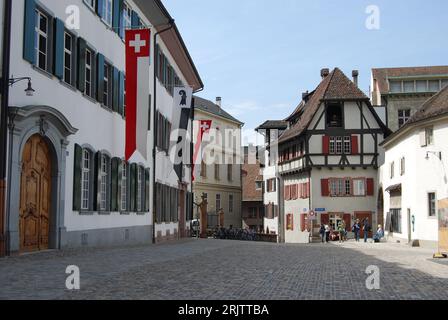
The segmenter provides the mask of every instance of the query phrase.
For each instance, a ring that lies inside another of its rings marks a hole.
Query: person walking
[[[321,224],[320,228],[319,233],[321,237],[322,243],[326,242],[325,241],[325,225],[323,224]]]
[[[345,223],[343,220],[338,223],[337,229],[339,233],[339,242],[342,243],[344,242],[345,232]]]
[[[367,217],[364,221],[363,225],[364,237],[364,242],[367,243],[369,232],[371,231],[371,227],[369,221],[369,220]]]
[[[355,241],[358,242],[360,241],[360,232],[361,228],[359,219],[357,219],[354,224],[352,228],[352,232],[354,232],[355,237]]]
[[[329,225],[325,225],[325,235],[326,243],[329,243],[330,239],[330,236],[331,230]]]

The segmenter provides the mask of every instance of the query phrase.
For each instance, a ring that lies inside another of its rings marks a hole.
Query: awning
[[[384,190],[387,192],[396,191],[400,191],[402,187],[402,184],[396,184],[391,186],[390,186]]]

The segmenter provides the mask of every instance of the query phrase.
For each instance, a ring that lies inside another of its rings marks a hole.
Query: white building
[[[403,127],[385,140],[382,144],[385,150],[385,163],[381,169],[380,177],[382,186],[384,190],[384,219],[386,223],[386,234],[389,240],[410,243],[418,240],[420,245],[436,247],[438,239],[438,227],[437,204],[439,200],[448,198],[448,178],[447,174],[448,162],[446,155],[448,154],[448,86],[428,100],[420,107]]]
[[[125,128],[125,61],[124,28],[146,26],[151,29],[151,36],[167,27],[172,20],[160,0],[123,1],[119,0],[14,0],[12,17],[14,30],[11,52],[11,77],[30,77],[35,93],[33,97],[24,96],[24,84],[18,83],[10,89],[8,152],[7,229],[10,252],[21,252],[72,247],[150,243],[155,240],[172,238],[183,232],[189,213],[187,202],[191,202],[191,175],[187,172],[184,179],[179,179],[163,154],[157,152],[157,175],[154,182],[152,154],[154,122],[150,121],[148,132],[148,155],[134,155],[129,163],[124,162]],[[151,65],[148,71],[152,78],[157,65],[156,104],[153,79],[148,93],[152,98],[151,119],[157,108],[158,124],[166,124],[162,127],[174,129],[179,125],[171,121],[179,117],[173,110],[172,88],[176,84],[185,84],[198,91],[203,85],[176,26],[157,36],[157,47],[151,42]],[[68,29],[66,9],[73,4],[79,9],[80,25],[78,30]],[[163,204],[152,197],[156,182],[158,195],[164,190]],[[171,133],[167,130],[160,133],[157,146]],[[153,203],[157,207],[155,232],[154,233]]]

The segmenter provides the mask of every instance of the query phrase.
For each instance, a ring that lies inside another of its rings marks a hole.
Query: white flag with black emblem
[[[193,89],[190,87],[183,86],[181,87],[175,87],[174,92],[174,107],[177,108],[191,108],[192,97],[193,93]]]

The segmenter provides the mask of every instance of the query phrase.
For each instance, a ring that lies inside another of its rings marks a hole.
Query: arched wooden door
[[[39,135],[34,135],[28,141],[25,146],[22,158],[21,190],[20,199],[20,252],[27,252],[49,249],[50,218],[51,198],[51,159],[49,146],[43,138]]]

